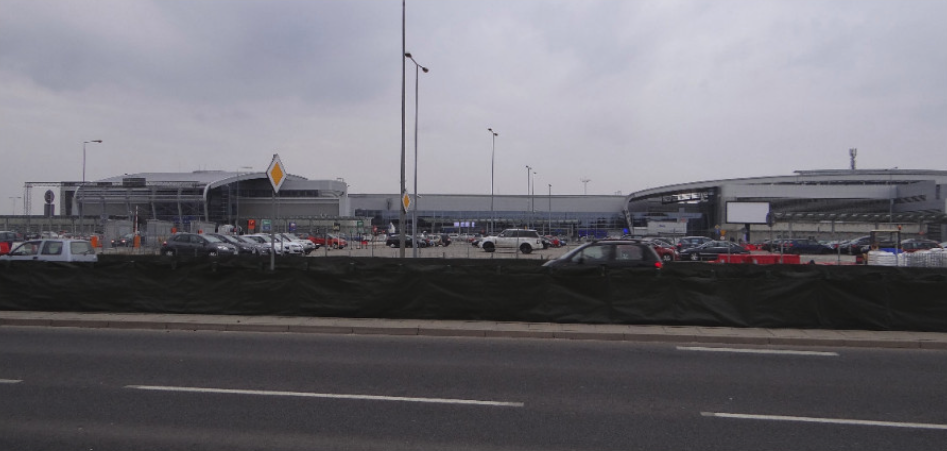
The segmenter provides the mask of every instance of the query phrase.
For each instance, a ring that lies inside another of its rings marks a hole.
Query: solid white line
[[[800,422],[849,425],[893,427],[905,428],[924,429],[947,430],[947,424],[912,423],[904,422],[897,422],[866,420],[805,417],[769,415],[734,414],[726,413],[701,412],[702,416],[725,418],[759,420]]]
[[[827,356],[839,356],[839,354],[835,352],[809,351],[781,350],[752,349],[730,348],[698,347],[692,347],[678,346],[676,350],[687,351],[718,352],[762,354],[787,355]]]
[[[201,393],[276,396],[303,397],[308,398],[348,399],[361,400],[390,401],[449,404],[504,407],[524,407],[524,403],[457,399],[431,398],[398,397],[367,395],[339,394],[258,390],[224,389],[216,388],[156,386],[129,385],[125,388],[144,390]]]
[[[0,379],[0,384],[13,384],[22,382],[22,380],[1,379]]]

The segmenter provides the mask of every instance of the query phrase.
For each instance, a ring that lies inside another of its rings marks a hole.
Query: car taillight
[[[663,266],[662,262],[658,261],[654,263],[656,269],[661,269]]]

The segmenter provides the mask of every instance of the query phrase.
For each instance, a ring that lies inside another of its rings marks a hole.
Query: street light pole
[[[491,170],[491,216],[490,235],[494,234],[495,226],[494,196],[494,179],[495,157],[495,140],[499,133],[494,132],[491,127],[487,129],[492,134]]]
[[[414,193],[415,197],[412,212],[412,230],[413,236],[412,240],[413,246],[413,258],[418,258],[417,227],[418,201],[419,199],[417,181],[418,183],[418,104],[419,94],[418,90],[419,86],[419,70],[423,70],[424,73],[430,72],[428,68],[421,65],[416,61],[410,53],[406,52],[405,57],[411,60],[416,66],[416,81],[415,92],[416,96],[415,109],[414,140]]]
[[[549,204],[548,208],[547,225],[547,233],[551,234],[551,190],[552,184],[548,184],[549,191],[548,192],[548,198]]]
[[[399,200],[401,204],[399,218],[399,226],[401,229],[399,240],[399,255],[401,259],[405,259],[405,247],[406,243],[405,236],[406,209],[404,205],[404,197],[406,193],[405,161],[406,157],[405,152],[405,78],[406,62],[403,56],[406,52],[405,43],[406,38],[405,23],[406,11],[405,0],[402,0],[402,48],[401,52],[402,56],[402,83],[401,138],[400,180],[401,188]]]
[[[526,223],[527,229],[529,226],[529,215],[530,197],[531,173],[533,168],[526,164],[527,178],[527,185],[526,208]]]

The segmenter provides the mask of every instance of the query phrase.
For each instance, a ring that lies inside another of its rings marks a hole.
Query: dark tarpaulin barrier
[[[405,261],[367,258],[280,258],[273,273],[266,258],[222,260],[103,256],[95,265],[56,263],[0,263],[0,309],[15,310],[308,316],[518,321],[607,324],[649,324],[739,327],[947,331],[947,270],[932,268],[904,268],[853,266],[718,264],[695,263],[670,264],[660,271],[648,268],[609,269],[594,267],[562,269],[541,267],[536,260],[479,259],[465,260],[423,259]]]

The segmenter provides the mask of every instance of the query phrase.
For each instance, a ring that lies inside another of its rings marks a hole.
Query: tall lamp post
[[[406,52],[404,56],[416,65],[415,108],[414,141],[414,191],[415,197],[412,212],[412,228],[413,258],[418,258],[418,245],[413,241],[417,240],[417,224],[418,198],[419,200],[417,181],[418,183],[418,103],[419,94],[418,92],[419,82],[419,69],[425,73],[430,72],[428,68],[421,65],[417,62],[409,52]]]
[[[530,197],[531,175],[533,167],[526,165],[527,176],[527,180],[526,213],[526,223],[527,229],[529,226],[529,217]]]
[[[405,79],[406,61],[403,55],[406,53],[405,43],[406,39],[405,21],[406,13],[406,9],[405,0],[402,0],[402,75],[402,86],[401,145],[400,172],[401,197],[400,201],[402,205],[399,209],[399,227],[402,229],[399,238],[399,258],[405,259],[405,247],[406,243],[404,226],[406,221],[406,207],[404,204],[404,198],[406,194],[405,159],[406,161],[405,144]]]
[[[552,233],[551,224],[551,210],[552,212],[551,203],[551,192],[552,184],[548,184],[548,198],[549,204],[548,208],[547,227],[547,233],[551,234]]]
[[[495,228],[494,196],[494,179],[495,157],[495,140],[499,133],[494,132],[492,128],[488,128],[488,130],[492,136],[491,168],[491,217],[490,234],[493,235]]]

